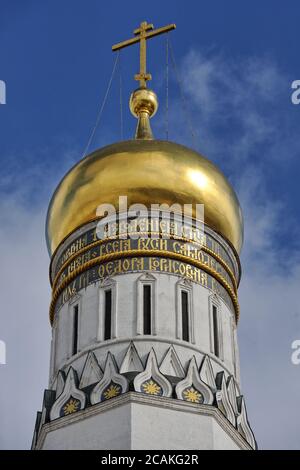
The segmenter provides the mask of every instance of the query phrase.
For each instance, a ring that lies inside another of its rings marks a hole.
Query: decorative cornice
[[[199,368],[195,356],[191,357],[186,372],[180,363],[173,370],[175,375],[170,382],[169,375],[163,372],[167,360],[179,360],[172,344],[162,361],[159,368],[155,351],[152,347],[144,367],[135,345],[131,342],[122,360],[123,370],[119,372],[115,357],[108,351],[103,376],[94,352],[89,352],[87,358],[82,375],[82,378],[90,365],[97,366],[100,379],[91,389],[89,380],[82,382],[83,389],[78,385],[77,372],[70,366],[61,394],[57,396],[56,401],[47,399],[45,403],[39,424],[39,429],[35,429],[36,439],[44,424],[57,419],[62,420],[69,414],[76,415],[82,411],[94,407],[100,402],[108,401],[115,403],[120,396],[133,389],[138,393],[152,397],[177,398],[197,406],[205,405],[211,408],[213,404],[235,429],[249,442],[252,447],[256,447],[255,440],[248,421],[245,404],[242,396],[239,395],[233,376],[222,371],[218,372],[215,379],[209,356],[204,357]],[[57,375],[61,380],[56,380],[55,384],[61,386],[61,382],[64,378],[64,373],[60,370]],[[48,390],[46,397],[55,397],[55,390]],[[134,366],[130,365],[133,360]]]
[[[150,396],[135,392],[128,392],[111,400],[102,402],[73,414],[45,424],[42,428],[35,447],[36,451],[42,449],[47,433],[52,432],[101,413],[104,413],[113,408],[117,408],[131,403],[142,404],[149,406],[160,407],[178,412],[186,412],[200,415],[213,417],[221,428],[228,434],[241,449],[248,450],[254,450],[230,423],[218,409],[212,406],[196,404],[172,398],[164,397]]]
[[[133,337],[127,338],[115,338],[105,341],[105,344],[97,342],[91,344],[84,348],[65,362],[64,366],[68,369],[69,366],[74,363],[74,359],[78,359],[88,354],[90,350],[96,351],[104,348],[106,352],[108,347],[118,344],[131,343],[129,342],[137,343],[141,342],[145,344],[148,340],[143,336],[138,335]],[[212,360],[220,366],[228,375],[232,375],[232,371],[228,368],[222,360],[212,354],[207,352],[192,344],[182,340],[178,339],[172,339],[173,346],[181,346],[185,348],[207,357],[211,361]],[[152,345],[156,343],[164,343],[169,346],[170,342],[170,338],[158,336],[149,338],[148,342]],[[55,379],[50,383],[55,384]],[[204,379],[202,380],[207,383]]]

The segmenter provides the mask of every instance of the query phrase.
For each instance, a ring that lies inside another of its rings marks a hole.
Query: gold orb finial
[[[135,139],[144,139],[149,140],[153,139],[150,123],[149,119],[156,114],[158,107],[158,100],[157,96],[154,91],[146,88],[139,88],[132,93],[130,97],[129,105],[131,113],[138,118],[138,122],[136,130]]]

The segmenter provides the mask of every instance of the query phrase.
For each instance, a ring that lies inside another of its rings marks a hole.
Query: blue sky
[[[0,430],[0,447],[20,448],[29,447],[36,411],[40,408],[43,390],[47,385],[49,345],[48,305],[50,294],[47,275],[48,262],[44,238],[44,221],[48,202],[55,187],[67,169],[81,157],[109,80],[114,60],[110,45],[130,37],[142,19],[153,23],[157,27],[174,22],[178,28],[170,35],[196,135],[196,148],[219,165],[235,186],[245,214],[245,244],[242,257],[244,275],[240,291],[242,311],[239,328],[242,380],[249,416],[261,448],[299,448],[299,418],[300,366],[291,365],[291,341],[300,338],[300,314],[298,296],[300,277],[300,257],[299,236],[300,107],[291,103],[291,82],[299,78],[300,58],[297,45],[300,15],[300,2],[216,0],[180,2],[155,0],[150,3],[115,1],[111,3],[92,0],[12,1],[1,0],[0,31],[0,78],[7,84],[7,104],[0,107],[0,156],[1,164],[0,187],[0,226],[2,304],[0,320],[0,338],[7,342],[9,364],[0,367],[0,405],[5,431]],[[164,138],[165,64],[165,37],[159,37],[149,41],[149,69],[154,77],[151,85],[158,93],[161,106],[153,125],[156,138]],[[120,139],[119,69],[91,149]],[[125,138],[133,137],[135,122],[127,107],[129,94],[136,85],[132,78],[138,70],[138,48],[132,47],[121,52],[124,129]],[[173,71],[170,66],[170,138],[193,147]],[[21,387],[23,400],[19,402]]]

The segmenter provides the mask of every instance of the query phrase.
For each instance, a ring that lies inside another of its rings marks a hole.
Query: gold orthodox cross
[[[134,78],[140,82],[140,88],[146,88],[146,84],[148,80],[151,80],[151,74],[148,74],[146,70],[146,40],[156,36],[170,31],[176,28],[176,24],[172,24],[153,30],[154,26],[143,21],[138,29],[134,30],[134,34],[136,37],[119,43],[112,46],[112,50],[116,51],[136,43],[140,41],[140,70],[139,74],[136,74]]]

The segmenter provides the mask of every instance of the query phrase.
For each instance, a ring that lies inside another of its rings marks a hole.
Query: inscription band
[[[148,259],[154,257],[158,259],[170,259],[181,262],[186,265],[193,266],[206,273],[216,280],[225,290],[228,294],[233,304],[237,320],[239,316],[239,306],[236,293],[228,283],[217,271],[197,260],[189,259],[188,264],[186,257],[178,253],[172,253],[168,252],[164,253],[162,258],[162,253],[157,250],[142,251],[140,250],[132,250],[130,253],[126,252],[112,253],[108,255],[103,255],[101,258],[93,259],[82,265],[76,269],[62,281],[62,282],[53,292],[52,300],[50,306],[50,311],[49,313],[51,324],[53,321],[56,303],[60,295],[64,290],[73,281],[82,273],[96,266],[100,267],[103,263],[124,258],[132,258],[137,256],[139,259],[144,257]],[[99,274],[95,279],[90,282],[95,282],[100,278]],[[83,284],[81,288],[86,287]],[[213,285],[213,279],[212,281],[212,287]]]
[[[215,257],[225,268],[233,273],[238,283],[240,274],[240,272],[235,267],[230,257],[222,245],[207,233],[203,234],[201,238],[192,238],[178,234],[175,230],[170,232],[166,238],[163,231],[157,231],[153,230],[125,233],[118,231],[115,233],[110,233],[113,231],[108,231],[104,239],[97,238],[96,229],[94,228],[87,231],[76,239],[65,248],[59,257],[53,256],[52,259],[50,269],[50,273],[53,272],[53,278],[50,274],[50,280],[52,283],[53,279],[66,263],[71,261],[79,254],[83,253],[90,248],[109,240],[120,239],[124,240],[133,236],[155,239],[159,238],[166,239],[173,239],[180,240],[187,243],[191,243],[199,246],[205,251]],[[52,264],[54,268],[52,271]]]
[[[92,245],[90,245],[79,251],[63,265],[56,275],[52,286],[55,291],[59,284],[77,268],[84,264],[92,259],[100,259],[105,255],[127,251],[130,257],[133,250],[139,250],[146,253],[152,250],[156,250],[160,252],[160,256],[164,256],[169,252],[182,255],[185,262],[190,263],[195,259],[210,267],[219,273],[231,286],[237,293],[237,287],[235,277],[223,260],[194,243],[188,243],[180,241],[176,239],[146,238],[130,239],[124,240],[100,240]]]

